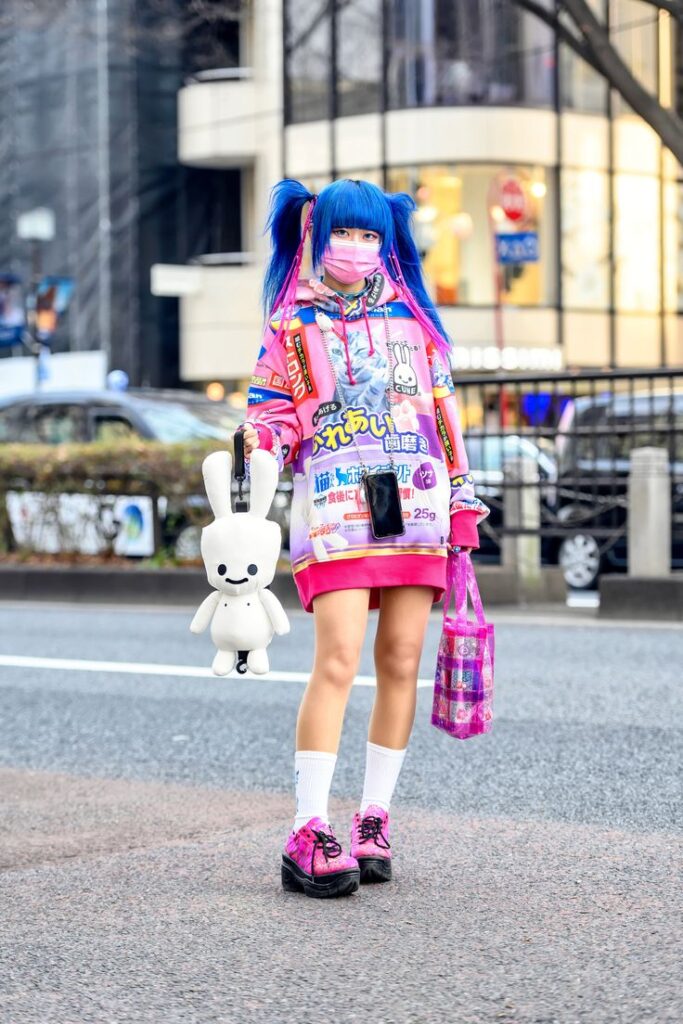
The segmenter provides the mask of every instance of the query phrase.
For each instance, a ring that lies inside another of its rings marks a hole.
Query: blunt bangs
[[[320,191],[313,214],[312,227],[312,260],[314,267],[319,267],[333,228],[339,227],[360,228],[377,231],[381,237],[381,256],[386,261],[394,241],[393,217],[389,201],[381,189],[373,183],[361,180],[341,179],[327,185]]]

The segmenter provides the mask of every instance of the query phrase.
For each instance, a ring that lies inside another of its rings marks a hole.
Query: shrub
[[[9,551],[14,545],[7,503],[7,492],[37,492],[45,496],[41,514],[59,534],[59,550],[73,550],[73,540],[59,514],[60,494],[85,494],[98,499],[91,525],[95,530],[104,552],[111,552],[116,531],[105,511],[112,504],[107,495],[150,496],[155,502],[162,496],[168,499],[167,519],[182,518],[184,522],[200,525],[209,519],[204,502],[188,501],[190,496],[205,496],[201,470],[202,461],[212,451],[224,449],[227,443],[215,440],[170,445],[159,442],[135,439],[125,441],[59,445],[11,444],[0,445],[0,550]],[[156,550],[161,547],[161,538],[157,536]]]

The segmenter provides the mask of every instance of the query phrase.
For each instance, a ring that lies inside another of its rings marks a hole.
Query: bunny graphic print
[[[378,607],[379,587],[407,584],[433,586],[435,602],[445,590],[446,548],[454,509],[475,523],[489,512],[475,496],[460,433],[452,381],[435,346],[382,273],[371,278],[368,302],[356,310],[353,300],[340,306],[300,282],[299,302],[281,340],[273,344],[280,323],[276,315],[268,325],[249,393],[248,421],[258,428],[262,447],[271,449],[281,467],[290,463],[294,474],[290,535],[292,569],[304,609],[311,612],[313,596],[324,591],[349,587],[370,587],[370,608]],[[373,537],[361,477],[358,449],[369,472],[396,468],[406,533],[380,540]],[[331,329],[320,330],[321,308]],[[391,406],[386,395],[390,383]]]

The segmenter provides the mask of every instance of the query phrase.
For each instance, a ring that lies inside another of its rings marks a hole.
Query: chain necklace
[[[354,430],[349,427],[348,405],[345,399],[327,341],[327,335],[333,332],[331,325],[331,319],[323,311],[316,309],[316,321],[321,333],[325,350],[338,393],[346,416],[346,426],[350,433],[357,452],[361,468],[362,477],[368,475],[369,471],[364,461],[361,450]],[[385,335],[387,348],[388,370],[388,380],[385,389],[389,411],[390,431],[391,436],[397,436],[393,413],[391,384],[393,380],[393,369],[391,349],[392,344],[387,306],[384,304],[382,308],[384,316]],[[396,473],[396,468],[391,447],[387,453],[392,470]],[[330,326],[324,326],[321,322],[322,317],[329,321]]]

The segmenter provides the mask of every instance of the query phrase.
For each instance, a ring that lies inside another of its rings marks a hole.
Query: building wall
[[[315,191],[337,176],[364,177],[391,191],[407,190],[417,198],[416,231],[428,282],[455,345],[454,363],[463,368],[500,363],[521,368],[647,366],[681,362],[678,265],[680,234],[678,169],[652,131],[606,88],[605,81],[564,47],[558,49],[548,30],[532,17],[504,4],[489,24],[490,9],[481,4],[481,31],[469,21],[473,4],[454,5],[444,0],[418,5],[402,0],[355,0],[339,8],[335,23],[324,0],[285,0],[281,17],[279,0],[260,0],[254,10],[248,81],[198,85],[180,95],[180,151],[184,159],[205,166],[241,166],[245,186],[252,264],[238,268],[212,268],[200,291],[183,300],[182,373],[187,380],[205,380],[212,366],[215,376],[238,381],[258,348],[262,315],[254,300],[268,250],[262,234],[270,186],[283,175],[299,178]],[[634,0],[612,0],[609,13],[615,40],[635,74],[666,103],[672,102],[671,24],[648,4]],[[516,265],[497,277],[489,219],[491,182],[499,175],[514,175],[526,192],[528,227],[539,232],[539,262]],[[210,330],[206,306],[210,295],[222,296]],[[494,310],[498,286],[502,305],[502,336],[496,333]],[[284,32],[285,74],[281,62]]]

